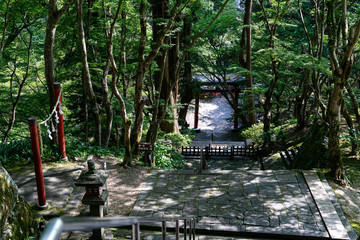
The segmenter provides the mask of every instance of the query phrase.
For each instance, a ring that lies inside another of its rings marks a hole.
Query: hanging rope
[[[58,118],[57,114],[56,109],[59,104],[59,113],[62,114],[63,114],[62,110],[62,106],[60,102],[61,95],[62,93],[62,88],[59,93],[59,95],[56,103],[53,110],[52,111],[49,115],[49,117],[45,120],[41,122],[37,123],[40,125],[44,124],[46,125],[45,123],[51,119],[54,113],[55,111],[56,113],[57,120]]]
[[[55,113],[55,119],[56,123],[59,123],[59,118],[58,113],[56,110],[57,107],[59,107],[59,114],[63,115],[62,106],[60,100],[62,92],[62,89],[60,89],[59,95],[55,104],[55,105],[48,118],[41,122],[38,122],[38,128],[40,139],[41,137],[40,146],[41,152],[43,152],[43,145],[41,135],[41,125],[43,125],[44,124],[47,129],[48,136],[50,139],[51,140],[53,139],[52,135],[53,134],[51,133],[56,131],[52,118],[52,117]],[[49,120],[51,122],[48,124]]]

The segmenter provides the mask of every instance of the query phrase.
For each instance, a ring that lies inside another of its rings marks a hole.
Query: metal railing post
[[[166,232],[167,230],[166,227],[167,229],[166,225],[166,221],[162,221],[162,239],[165,240],[166,240]]]
[[[184,219],[184,240],[188,239],[187,238],[187,219]]]
[[[137,224],[133,224],[132,227],[132,239],[135,240],[140,240],[140,225],[138,222]]]
[[[191,240],[192,228],[192,220],[190,217],[189,222],[189,239]]]
[[[175,235],[176,240],[179,240],[179,220],[177,219],[175,223],[176,232],[175,233],[176,237]]]
[[[195,238],[196,223],[196,218],[193,218],[193,229],[192,227],[193,231],[193,240],[195,240],[196,236]]]

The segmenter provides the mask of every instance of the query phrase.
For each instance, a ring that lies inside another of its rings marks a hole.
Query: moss
[[[1,167],[0,170],[0,183],[1,187],[0,192],[0,196],[1,201],[0,203],[2,211],[0,211],[0,215],[1,233],[0,238],[5,240],[10,239],[24,239],[30,236],[34,221],[33,211],[30,206],[23,197],[18,195],[18,190],[16,185],[13,181],[9,175],[6,170]]]

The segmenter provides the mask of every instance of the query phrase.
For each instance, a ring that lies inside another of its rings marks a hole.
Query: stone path
[[[58,164],[56,166],[47,165],[43,165],[43,172],[46,197],[48,208],[41,213],[44,215],[56,213],[60,211],[71,214],[71,211],[75,210],[77,203],[81,198],[83,193],[83,189],[78,188],[78,190],[74,191],[75,187],[73,184],[74,179],[77,179],[83,168],[83,166],[68,163],[70,164]],[[7,170],[16,183],[19,189],[19,194],[23,195],[28,203],[32,205],[38,205],[38,200],[36,182],[34,168],[32,167],[24,167],[20,170],[15,168]]]
[[[251,234],[263,236],[269,234],[276,236],[282,236],[287,235],[301,237],[305,236],[310,237],[331,238],[325,224],[301,171],[291,170],[268,170],[264,171],[258,170],[241,171],[237,170],[210,170],[199,173],[189,170],[180,171],[152,171],[130,216],[151,216],[155,217],[170,216],[186,216],[191,215],[198,216],[197,229],[205,232],[211,230],[229,232],[233,234]],[[336,225],[335,229],[342,229],[344,234],[344,226]],[[341,239],[349,239],[348,235],[342,235]]]

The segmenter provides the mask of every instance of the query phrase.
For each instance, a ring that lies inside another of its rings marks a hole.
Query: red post
[[[195,101],[195,110],[194,125],[194,129],[198,129],[199,112],[199,97],[197,97]]]
[[[235,105],[236,109],[237,109],[234,113],[234,129],[237,129],[239,124],[239,120],[238,111],[236,111],[239,109],[238,106],[239,92],[237,87],[235,84],[235,88],[234,91],[236,92],[234,92],[236,104]]]
[[[42,167],[42,163],[39,144],[39,139],[37,125],[37,119],[34,117],[28,118],[30,131],[31,139],[31,143],[32,147],[33,155],[34,166],[36,179],[38,198],[38,207],[42,209],[46,208],[47,206],[45,192],[44,180],[43,176]]]
[[[60,114],[59,109],[59,104],[56,110],[59,118],[58,121],[59,121],[57,125],[58,134],[59,152],[62,156],[62,160],[67,160],[65,145],[64,129],[63,120],[63,114]],[[56,102],[58,98],[60,93],[61,87],[61,83],[57,82],[54,83],[55,95],[55,100]],[[60,102],[62,105],[62,98],[60,95]]]

